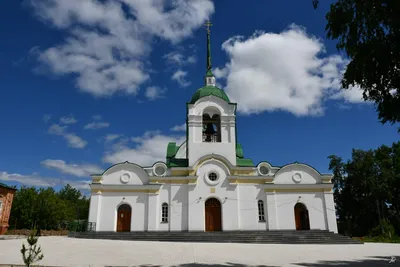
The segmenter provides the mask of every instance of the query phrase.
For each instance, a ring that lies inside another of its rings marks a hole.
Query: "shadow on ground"
[[[316,267],[334,266],[337,267],[367,267],[396,266],[400,266],[400,255],[394,257],[398,259],[390,264],[391,257],[376,256],[372,256],[365,259],[353,261],[320,261],[313,263],[292,263],[293,266]],[[246,265],[238,263],[232,263],[228,262],[224,264],[216,264],[194,263],[190,263],[171,266],[172,267],[280,267],[282,266],[264,265]],[[140,265],[134,267],[161,267],[164,265]],[[104,266],[107,267],[129,267],[127,266]],[[333,250],[332,253],[336,253]]]
[[[393,256],[397,259],[389,264],[390,260],[391,262],[391,257],[387,256],[386,257],[382,256],[371,256],[366,259],[359,260],[353,261],[319,261],[315,263],[293,263],[294,266],[317,267],[329,266],[342,267],[362,267],[360,266],[367,267],[393,266],[400,266],[400,255],[396,255],[398,256]],[[399,249],[400,251],[400,247],[399,245]],[[334,251],[331,252],[334,253]]]
[[[224,264],[215,264],[195,263],[191,263],[176,265],[170,266],[173,267],[278,267],[280,266],[266,265],[247,265],[236,263],[232,263],[228,262]],[[138,266],[129,266],[132,267],[163,267],[163,265],[140,265]],[[107,267],[129,267],[127,266],[104,266]]]

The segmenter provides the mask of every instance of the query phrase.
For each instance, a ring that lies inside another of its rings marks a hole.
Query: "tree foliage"
[[[400,192],[400,142],[392,144],[391,147],[384,145],[374,150],[366,150],[353,149],[351,159],[345,162],[340,158],[334,155],[329,156],[330,162],[329,169],[333,172],[334,194],[339,224],[344,223],[344,227],[341,232],[350,232],[358,236],[363,236],[371,233],[376,234],[379,228],[382,235],[388,235],[388,232],[394,227],[395,231],[400,235],[400,202],[398,197]],[[347,229],[347,223],[350,219],[350,229]]]
[[[353,86],[359,86],[363,91],[363,96],[365,100],[373,101],[375,103],[379,118],[382,123],[389,122],[393,124],[400,121],[400,7],[400,1],[396,0],[338,0],[330,6],[330,10],[326,15],[327,22],[326,29],[328,38],[338,41],[337,45],[337,49],[346,53],[350,60],[343,77],[342,81],[342,85],[345,90]],[[311,0],[315,9],[318,6],[319,0]]]
[[[57,192],[52,188],[43,188],[37,189],[33,187],[21,187],[15,194],[11,211],[10,222],[10,228],[19,229],[33,229],[35,226],[40,232],[40,229],[49,230],[55,230],[66,227],[70,223],[77,220],[87,220],[89,208],[89,199],[82,195],[80,191],[67,185],[58,192]]]

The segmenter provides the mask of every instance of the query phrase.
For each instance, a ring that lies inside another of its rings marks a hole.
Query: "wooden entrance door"
[[[297,203],[294,208],[295,218],[296,230],[310,230],[309,216],[308,211],[305,205],[301,203]]]
[[[209,198],[205,203],[205,230],[208,231],[220,231],[222,230],[221,217],[221,204],[219,200],[215,198]]]
[[[131,224],[131,207],[127,204],[123,204],[118,208],[117,227],[117,232],[130,232]]]

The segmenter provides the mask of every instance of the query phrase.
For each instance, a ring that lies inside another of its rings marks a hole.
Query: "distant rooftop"
[[[3,183],[0,183],[0,187],[3,187],[4,188],[16,190],[16,188],[14,187],[9,186]]]

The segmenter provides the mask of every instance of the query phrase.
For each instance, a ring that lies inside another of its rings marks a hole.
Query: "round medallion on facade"
[[[163,163],[158,163],[153,166],[153,171],[155,175],[161,177],[166,175],[167,173],[167,166]]]
[[[270,165],[268,163],[264,162],[262,163],[260,163],[257,168],[258,170],[259,175],[266,176],[270,174]]]
[[[215,185],[219,183],[219,176],[218,172],[214,171],[211,171],[205,174],[205,180],[208,184],[213,185]]]
[[[297,183],[300,183],[302,179],[302,177],[300,173],[296,173],[292,176],[293,180]]]
[[[122,183],[128,183],[131,177],[132,176],[128,173],[125,173],[121,175],[120,179]]]

